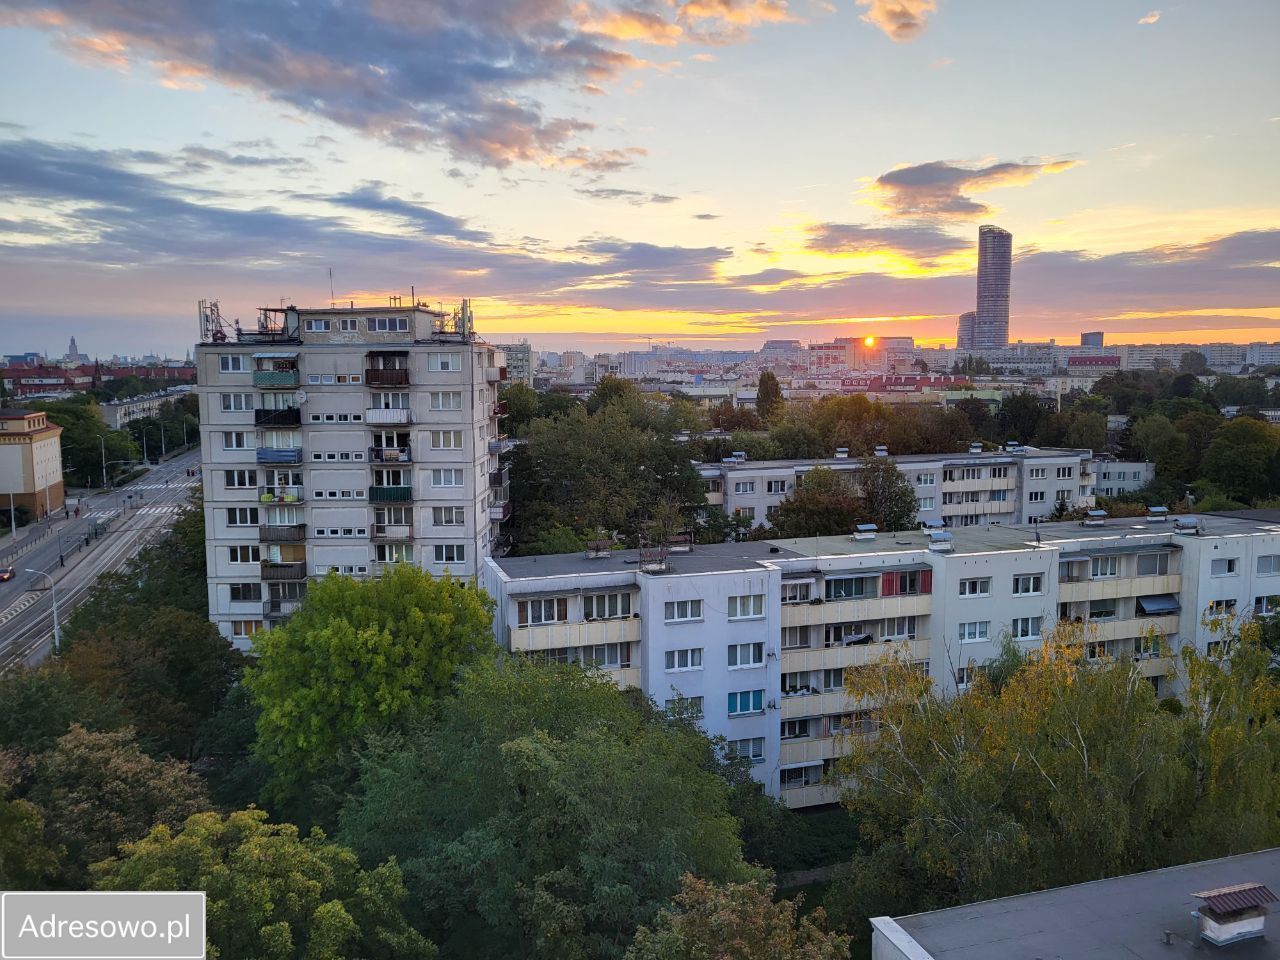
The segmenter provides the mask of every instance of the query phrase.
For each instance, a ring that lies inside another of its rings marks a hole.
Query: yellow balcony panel
[[[1169,635],[1179,632],[1179,615],[1133,618],[1115,620],[1096,620],[1090,622],[1089,639],[1093,639],[1093,628],[1096,628],[1096,639],[1106,641],[1143,636],[1152,630],[1161,635]]]
[[[541,624],[525,626],[512,626],[508,628],[508,647],[514,652],[532,652],[552,649],[609,643],[637,643],[641,638],[641,620],[634,618]]]
[[[847,712],[851,710],[850,699],[843,689],[827,693],[781,697],[780,702],[781,720],[795,719]]]
[[[829,737],[789,740],[782,740],[779,761],[782,765],[816,762],[844,755],[847,751],[844,737],[827,736]]]
[[[781,669],[784,673],[865,665],[890,656],[894,651],[903,649],[903,641],[886,643],[880,643],[800,650],[786,650],[781,653]],[[906,642],[906,648],[912,661],[929,659],[929,642],[926,638]]]
[[[790,809],[838,803],[840,795],[840,787],[823,783],[810,786],[783,789],[780,794],[783,801]]]
[[[906,596],[825,601],[821,603],[784,604],[781,613],[782,626],[792,626],[873,620],[891,617],[928,615],[931,610],[931,594]]]
[[[1105,578],[1059,583],[1059,598],[1061,602],[1074,602],[1101,599],[1116,599],[1128,597],[1167,594],[1177,595],[1181,589],[1181,577],[1177,574],[1156,576],[1126,577]],[[1077,565],[1080,570],[1087,569],[1087,563]]]

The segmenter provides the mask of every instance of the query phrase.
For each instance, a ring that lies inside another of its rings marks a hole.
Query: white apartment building
[[[699,717],[708,734],[725,736],[732,750],[753,760],[753,772],[769,793],[796,807],[834,802],[838,792],[825,778],[849,738],[874,729],[874,709],[850,702],[844,690],[845,673],[899,651],[928,673],[944,695],[964,688],[997,653],[1005,636],[1030,651],[1059,619],[1085,623],[1086,654],[1090,659],[1133,658],[1161,697],[1180,693],[1179,651],[1189,644],[1208,654],[1219,640],[1202,621],[1203,613],[1250,615],[1280,610],[1280,510],[1255,515],[1130,519],[874,534],[703,546],[687,552],[598,550],[575,554],[485,559],[481,584],[496,599],[495,634],[504,648],[554,661],[590,664],[607,671],[620,686],[638,688],[660,705],[681,707]]]
[[[391,563],[414,563],[432,573],[474,578],[479,561],[497,548],[510,510],[506,469],[498,459],[508,442],[499,432],[498,389],[505,377],[503,355],[474,335],[468,301],[451,315],[423,308],[265,309],[256,331],[233,328],[202,303],[202,342],[196,347],[203,457],[202,463],[211,620],[238,646],[247,647],[253,633],[292,612],[304,595],[309,579],[335,572],[359,577],[376,576]]]
[[[917,491],[917,521],[949,527],[1023,523],[1050,516],[1060,501],[1080,510],[1095,506],[1096,460],[1090,450],[1036,448],[1011,444],[999,451],[984,451],[974,443],[966,453],[889,456]],[[778,506],[793,493],[807,471],[822,466],[847,475],[854,486],[862,461],[848,458],[847,451],[838,451],[836,458],[820,460],[753,461],[735,457],[721,462],[696,465],[710,505],[720,505],[729,514],[751,517],[754,527],[768,524]]]
[[[1111,497],[1138,491],[1146,487],[1154,480],[1155,474],[1154,464],[1147,462],[1123,461],[1106,458],[1099,458],[1095,465],[1096,479],[1096,494],[1100,496]]]

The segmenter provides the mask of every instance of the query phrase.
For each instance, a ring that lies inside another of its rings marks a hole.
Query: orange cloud
[[[877,207],[895,216],[910,217],[930,216],[965,219],[983,216],[991,212],[991,208],[967,195],[1003,187],[1024,185],[1043,175],[1065,171],[1077,165],[1076,160],[1047,160],[1035,163],[1001,162],[982,167],[970,167],[942,161],[899,167],[877,178],[872,188],[879,196]]]
[[[1149,25],[1157,23],[1161,16],[1161,11],[1157,10],[1152,10],[1145,16],[1139,19],[1138,24],[1143,25]]]
[[[161,72],[161,85],[167,88],[177,90],[199,90],[204,88],[204,84],[198,79],[206,76],[206,71],[199,66],[175,61],[154,61],[151,65]]]
[[[603,12],[592,12],[580,22],[584,29],[618,41],[637,41],[656,45],[671,46],[679,42],[683,32],[680,26],[650,12],[632,9],[625,9]]]
[[[127,47],[117,35],[106,34],[99,36],[69,37],[59,42],[73,58],[89,65],[103,66],[122,71],[127,71],[131,63],[127,54]]]
[[[865,22],[873,24],[880,29],[895,42],[905,42],[915,39],[924,29],[927,17],[937,11],[936,0],[857,0],[857,5],[869,8],[860,18]]]

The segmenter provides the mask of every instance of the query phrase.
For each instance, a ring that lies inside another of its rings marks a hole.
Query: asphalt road
[[[50,573],[56,586],[59,620],[64,623],[76,605],[86,597],[100,574],[119,569],[145,545],[164,534],[184,505],[200,479],[186,476],[186,470],[199,466],[199,450],[194,450],[152,468],[148,473],[114,492],[85,498],[81,503],[81,517],[63,522],[53,533],[10,559],[11,544],[0,544],[0,566],[11,565],[18,571],[14,579],[0,584],[0,673],[20,664],[34,665],[49,654],[52,643],[52,598],[47,577],[25,572],[29,569]],[[99,539],[91,536],[98,519],[114,517]],[[24,548],[20,538],[16,547]]]

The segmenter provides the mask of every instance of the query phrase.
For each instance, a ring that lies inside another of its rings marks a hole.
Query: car
[[[0,567],[0,582],[8,581],[13,579],[16,572],[14,566],[7,566],[5,567]]]

